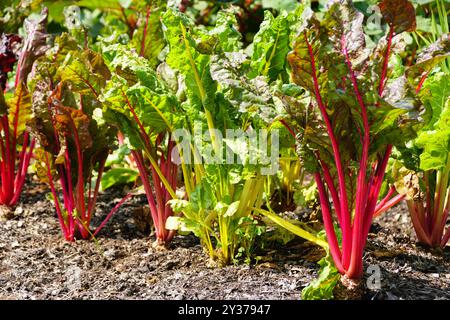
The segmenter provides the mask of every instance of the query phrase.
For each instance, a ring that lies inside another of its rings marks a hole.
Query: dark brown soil
[[[99,234],[98,243],[85,241],[67,243],[62,237],[52,204],[45,198],[46,190],[39,185],[25,191],[12,219],[0,222],[0,299],[300,299],[301,291],[317,274],[317,261],[322,253],[313,246],[300,240],[293,241],[287,245],[267,249],[259,253],[263,258],[253,266],[242,265],[219,268],[208,268],[208,259],[194,236],[177,236],[167,251],[159,251],[151,247],[153,237],[139,232],[133,221],[133,211],[145,204],[144,199],[137,197],[127,203]],[[366,274],[364,281],[364,299],[450,299],[450,251],[448,247],[444,252],[432,252],[417,246],[405,208],[401,205],[376,221],[370,235],[365,257],[366,267],[381,270],[381,284],[379,288],[371,286],[371,273]],[[92,225],[97,225],[115,203],[123,196],[119,190],[105,192],[99,199],[97,213]]]

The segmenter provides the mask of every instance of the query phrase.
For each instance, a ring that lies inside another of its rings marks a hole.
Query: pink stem
[[[426,75],[423,75],[419,82],[417,87],[416,88],[416,93],[417,95],[420,91],[424,83],[428,76],[429,72],[429,71],[424,74]]]
[[[22,169],[25,159],[26,152],[28,147],[28,143],[29,137],[28,132],[25,132],[23,138],[23,143],[21,152],[19,154],[19,161],[16,173],[14,184],[14,186],[18,185],[21,178],[23,169]],[[15,187],[15,191],[18,189]]]
[[[332,256],[336,266],[340,273],[344,274],[345,272],[344,268],[342,264],[341,252],[339,247],[332,220],[328,198],[321,178],[319,173],[315,173],[315,179],[318,189],[319,193],[319,197],[321,204],[323,219],[328,241],[330,248],[330,252]]]
[[[403,194],[398,194],[387,202],[382,206],[381,207],[377,206],[375,210],[374,217],[376,217],[380,215],[388,210],[397,204],[401,201],[407,196]]]
[[[92,200],[90,196],[89,197],[87,217],[88,224],[90,222],[92,214],[95,208],[96,203],[99,192],[100,184],[101,180],[104,170],[106,159],[103,159],[100,164],[99,162],[99,167],[96,184],[95,183],[93,198],[92,196]]]
[[[137,165],[140,175],[142,183],[143,184],[150,210],[153,221],[157,221],[157,210],[154,198],[153,197],[153,191],[152,191],[148,177],[148,173],[144,166],[142,157],[138,152],[133,150],[131,153]]]
[[[441,246],[443,249],[446,245],[450,238],[450,227],[448,227],[445,234],[442,239],[441,244]]]
[[[447,204],[443,211],[440,221],[437,221],[437,222],[434,227],[434,231],[433,229],[431,233],[431,238],[434,245],[439,246],[442,240],[443,235],[445,231],[445,228],[447,220],[449,215],[450,207],[450,192],[447,198]]]
[[[313,50],[309,42],[305,32],[305,41],[307,45],[310,58],[314,88],[315,97],[317,101],[323,119],[326,125],[328,135],[330,139],[334,155],[338,178],[340,198],[340,206],[342,221],[342,226],[343,260],[344,262],[348,260],[349,249],[351,248],[351,234],[350,215],[348,207],[348,202],[344,170],[343,170],[341,158],[337,140],[333,131],[332,126],[320,93],[316,70],[315,60]]]
[[[364,229],[364,234],[368,234],[375,210],[376,204],[382,184],[388,162],[392,149],[392,145],[388,145],[382,160],[381,163],[378,163],[373,181],[371,188],[372,189],[371,193],[371,197],[369,198],[367,206],[365,211],[366,215]]]
[[[68,192],[65,197],[65,199],[68,202],[65,201],[64,204],[68,212],[69,226],[70,230],[73,230],[70,232],[74,232],[74,220],[73,213],[75,201],[74,196],[72,184],[71,163],[71,161],[68,148],[65,151],[65,162],[64,166],[65,170],[64,171],[66,175],[65,180],[67,184],[67,188]]]
[[[0,161],[1,169],[1,177],[0,196],[1,204],[5,204],[6,202],[5,196],[6,194],[4,189],[6,188],[7,184],[7,178],[6,174],[7,170],[7,164],[5,160],[6,158],[6,154],[4,141],[3,137],[0,136],[0,142],[1,156],[2,156]],[[3,131],[4,129],[1,119],[0,120],[0,126],[1,124]]]
[[[5,137],[5,141],[6,159],[4,160],[6,163],[6,167],[5,178],[7,183],[3,186],[2,185],[5,198],[8,199],[10,198],[9,193],[10,195],[10,188],[8,187],[10,182],[11,182],[11,171],[10,167],[11,161],[11,143],[9,131],[9,125],[7,115],[2,116],[4,131]]]
[[[419,214],[417,207],[412,200],[408,200],[407,203],[411,218],[413,225],[414,228],[419,241],[426,244],[430,246],[432,245],[430,237],[424,228],[424,226],[420,223]]]
[[[32,140],[29,147],[28,146],[28,151],[24,156],[24,162],[22,168],[19,167],[20,173],[20,178],[17,184],[16,185],[16,192],[14,197],[11,202],[11,205],[15,205],[17,202],[20,196],[25,180],[27,172],[27,170],[29,166],[35,145],[35,138],[32,138]],[[24,148],[26,148],[25,144],[24,143]]]
[[[45,159],[47,170],[47,176],[49,180],[49,183],[50,187],[54,200],[56,210],[58,218],[65,238],[69,241],[73,241],[73,238],[70,238],[68,232],[67,227],[64,221],[58,197],[56,190],[54,186],[53,179],[50,168],[50,164],[47,153],[45,153]]]
[[[391,186],[388,191],[388,192],[384,198],[376,205],[375,211],[377,211],[378,208],[380,208],[385,205],[388,200],[394,195],[396,191],[395,186]],[[373,188],[372,189],[373,191]]]
[[[83,155],[80,142],[79,140],[78,131],[72,118],[70,118],[70,122],[72,127],[77,153],[78,166],[77,189],[77,207],[82,218],[84,218],[86,209],[85,206],[84,182],[83,171]],[[82,230],[86,230],[83,227]]]
[[[154,221],[156,230],[157,238],[161,240],[164,240],[165,229],[164,216],[165,208],[165,204],[163,200],[163,196],[161,184],[161,181],[156,171],[152,165],[151,169],[154,187],[156,196],[157,208],[158,216],[156,221]]]
[[[147,149],[149,149],[151,145],[150,140],[147,134],[143,125],[139,119],[137,115],[126,94],[122,91],[122,94],[126,102],[128,107],[132,114],[134,119],[138,125],[138,126],[140,129],[142,138],[144,139],[145,143]]]
[[[95,231],[92,236],[93,239],[102,229],[110,219],[117,211],[123,203],[129,199],[132,195],[131,193],[128,193],[125,197],[121,199],[119,203],[111,210],[107,216],[100,225]]]
[[[363,123],[363,140],[362,153],[359,168],[356,195],[355,215],[353,225],[353,233],[352,235],[353,243],[351,251],[351,259],[348,274],[359,273],[360,256],[363,249],[361,245],[363,241],[363,234],[365,209],[368,192],[366,178],[368,162],[368,158],[370,138],[370,130],[366,107],[363,101],[362,96],[359,90],[356,78],[347,50],[344,35],[341,40],[342,49],[350,74],[350,79],[358,102],[360,106]],[[346,266],[346,262],[344,259],[344,266]]]
[[[325,162],[321,160],[319,155],[319,160],[321,164],[324,177],[327,186],[330,192],[332,199],[333,202],[335,206],[335,210],[339,223],[342,229],[342,218],[340,208],[340,200],[332,178],[328,167]]]

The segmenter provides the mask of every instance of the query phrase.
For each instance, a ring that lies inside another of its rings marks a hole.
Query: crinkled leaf
[[[420,95],[421,99],[430,112],[431,116],[429,120],[424,128],[425,130],[432,129],[436,123],[440,118],[445,106],[447,100],[450,96],[450,83],[447,74],[443,73],[437,73],[433,75],[428,77],[423,86],[421,90]]]
[[[15,50],[16,45],[23,40],[17,35],[13,34],[2,34],[0,41],[0,90],[4,91],[6,87],[6,83],[8,79],[8,73],[12,71],[17,60],[17,56]],[[0,109],[1,113],[6,113],[6,109],[2,110]]]
[[[216,26],[209,31],[209,36],[216,37],[220,45],[220,49],[226,52],[234,52],[238,51],[242,48],[242,44],[241,40],[242,36],[238,30],[239,26],[236,17],[237,11],[232,7],[229,9],[218,12],[216,22]]]
[[[59,69],[59,72],[61,81],[70,82],[72,90],[82,94],[92,95],[96,98],[100,95],[101,89],[106,85],[106,81],[111,77],[110,73],[101,56],[97,53],[88,49],[80,53],[76,52],[72,52],[71,55],[66,57],[67,63],[63,64]]]
[[[313,16],[313,12],[311,10],[305,9],[301,18],[303,22],[294,45],[293,51],[288,54],[287,58],[292,70],[292,78],[295,83],[304,88],[314,93],[313,76],[318,76],[317,70],[313,68],[312,61],[317,59],[320,44],[318,40],[320,24],[318,20]]]
[[[87,50],[80,50],[71,36],[66,34],[57,38],[54,46],[46,56],[40,58],[37,63],[35,75],[31,82],[34,89],[32,100],[33,117],[31,127],[41,147],[49,154],[49,165],[59,164],[65,166],[69,165],[64,161],[65,153],[69,153],[72,176],[72,181],[74,185],[83,177],[85,183],[92,175],[92,171],[99,163],[103,163],[114,145],[116,130],[104,121],[94,119],[94,110],[100,110],[102,106],[98,97],[110,75],[102,57],[93,51]],[[83,169],[83,175],[79,176],[78,165]],[[58,170],[63,169],[59,165]]]
[[[103,113],[106,119],[117,126],[125,135],[128,139],[133,148],[144,149],[145,143],[141,130],[144,129],[147,135],[150,135],[170,131],[177,127],[179,122],[182,117],[177,113],[178,102],[174,95],[172,95],[165,84],[158,77],[156,73],[145,59],[141,58],[130,52],[123,46],[118,46],[106,49],[110,67],[116,70],[116,74],[112,77],[104,91],[101,99],[106,103],[103,109]],[[117,52],[113,56],[111,52]]]
[[[27,87],[23,84],[19,83],[16,89],[12,98],[7,101],[8,109],[8,120],[11,134],[13,132],[15,137],[19,137],[26,129],[27,124],[31,118],[31,95],[28,91]]]
[[[445,104],[440,115],[439,119],[435,124],[432,130],[428,130],[424,132],[420,133],[416,141],[416,145],[424,149],[420,157],[420,167],[424,170],[439,170],[448,165],[450,149],[450,97],[447,97]]]
[[[215,111],[215,98],[216,86],[211,77],[209,68],[210,56],[202,53],[197,44],[197,40],[201,40],[204,35],[196,33],[196,29],[194,23],[182,14],[170,9],[163,16],[163,23],[165,27],[165,35],[169,45],[169,53],[166,61],[171,68],[180,72],[184,77],[184,82],[186,86],[187,95],[191,105],[198,110],[206,109],[214,113]]]
[[[137,28],[133,35],[131,43],[141,57],[145,57],[153,67],[157,65],[159,60],[158,58],[165,45],[164,37],[160,18],[162,13],[166,7],[166,1],[157,0],[159,1],[152,1],[143,8],[141,10]]]
[[[92,147],[93,143],[91,135],[89,131],[89,126],[90,120],[86,114],[84,114],[82,110],[74,109],[67,107],[62,106],[58,106],[59,113],[56,114],[54,118],[55,120],[55,127],[58,133],[64,136],[69,136],[75,133],[78,135],[78,139],[79,145],[82,151],[83,151]]]
[[[355,70],[359,70],[366,61],[369,54],[367,47],[366,49],[365,36],[363,30],[363,25],[364,15],[355,8],[350,1],[338,1],[332,5],[326,13],[323,22],[327,28],[331,43],[335,46],[337,50],[342,52],[344,45],[347,52],[353,68]]]
[[[286,12],[283,12],[275,18],[270,11],[265,11],[264,19],[257,34],[255,35],[253,43],[253,54],[252,56],[250,77],[255,77],[260,75],[269,77],[268,78],[272,81],[276,80],[279,74],[285,70],[286,60],[286,56],[290,49],[289,46],[289,35],[291,22]]]
[[[240,52],[234,52],[221,55],[216,55],[211,58],[211,67],[210,67],[212,79],[220,85],[221,89],[225,96],[238,111],[244,113],[248,113],[254,116],[259,117],[265,122],[269,123],[273,122],[281,111],[276,109],[275,103],[273,99],[273,93],[265,77],[259,76],[251,79],[247,76],[246,67],[248,64],[248,60],[244,53]]]
[[[25,32],[27,36],[23,43],[23,45],[18,64],[20,65],[18,77],[18,81],[26,84],[28,75],[31,71],[33,64],[37,59],[45,54],[49,48],[47,45],[47,32],[46,32],[48,13],[48,9],[44,8],[41,13],[40,17],[35,20],[26,19],[24,24]]]
[[[44,183],[49,183],[48,171],[50,171],[51,176],[55,179],[58,179],[58,173],[56,169],[54,161],[49,161],[47,166],[47,158],[48,160],[52,159],[52,155],[43,148],[36,148],[34,151],[35,162],[34,163],[34,168],[36,172],[37,177]]]
[[[415,10],[413,5],[410,1],[406,0],[383,0],[379,5],[382,15],[384,19],[393,30],[398,34],[405,31],[409,32],[414,31],[416,27]]]
[[[410,67],[406,71],[406,75],[409,81],[412,85],[416,87],[422,79],[422,77],[426,76],[433,68],[450,56],[450,34],[443,34],[437,41],[433,43],[418,54],[416,64]]]

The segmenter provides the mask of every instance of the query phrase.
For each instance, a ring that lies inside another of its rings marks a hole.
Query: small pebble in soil
[[[116,257],[116,253],[114,249],[112,248],[110,249],[109,249],[103,252],[103,256],[107,259],[111,261]]]
[[[17,206],[14,212],[15,217],[16,216],[20,216],[23,212],[24,210],[22,206],[18,206],[18,208]]]

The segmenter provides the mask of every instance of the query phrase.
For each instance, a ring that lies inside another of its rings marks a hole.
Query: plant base
[[[4,205],[0,205],[0,221],[4,221],[12,219],[14,216],[14,211],[9,207]]]
[[[157,251],[166,251],[168,250],[167,246],[165,242],[161,242],[160,240],[157,240],[152,243],[152,248],[156,250]]]
[[[337,300],[360,300],[363,295],[363,281],[360,279],[350,279],[345,275],[341,276],[341,277],[333,291],[334,298]]]

